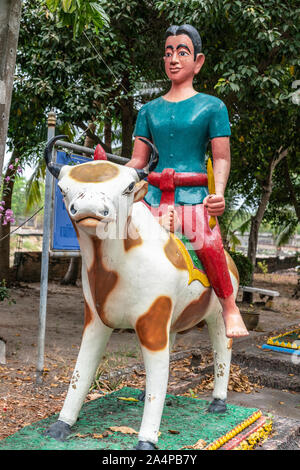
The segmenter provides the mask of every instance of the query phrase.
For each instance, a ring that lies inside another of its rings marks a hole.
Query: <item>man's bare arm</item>
[[[213,166],[215,182],[215,188],[216,194],[212,196],[207,196],[203,202],[206,206],[208,210],[209,215],[214,216],[218,216],[222,215],[225,209],[225,202],[224,195],[230,171],[231,160],[230,151],[230,142],[229,137],[218,137],[211,140],[213,159]]]
[[[133,151],[131,160],[125,165],[131,167],[132,167],[140,169],[145,167],[149,161],[150,151],[149,147],[145,143],[140,140],[139,141],[138,135],[135,139]]]

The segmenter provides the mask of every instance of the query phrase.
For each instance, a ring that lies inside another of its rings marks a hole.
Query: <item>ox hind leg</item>
[[[224,323],[220,309],[210,315],[206,320],[214,354],[214,381],[213,400],[210,404],[208,411],[214,413],[221,413],[226,411],[226,405],[227,391],[230,371],[232,339],[227,338]]]
[[[46,435],[62,442],[71,432],[71,427],[76,422],[83,403],[85,399],[95,375],[98,366],[107,344],[109,338],[113,330],[104,325],[97,314],[92,320],[84,329],[81,345],[76,364],[66,398],[62,409],[59,415],[58,421],[53,424],[45,431]]]

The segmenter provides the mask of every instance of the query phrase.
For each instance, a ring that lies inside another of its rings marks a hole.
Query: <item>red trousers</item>
[[[190,242],[192,248],[193,248],[204,267],[209,280],[218,297],[224,299],[228,297],[233,293],[233,289],[228,269],[218,222],[212,230],[209,226],[209,216],[206,209],[203,204],[196,205],[174,206],[181,225],[176,231],[183,234]],[[157,207],[151,207],[144,201],[146,205],[155,217],[160,217],[165,214],[168,206],[166,203]]]

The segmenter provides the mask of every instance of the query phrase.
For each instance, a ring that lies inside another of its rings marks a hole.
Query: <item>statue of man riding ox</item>
[[[212,401],[209,407],[209,412],[225,412],[226,406],[227,389],[230,368],[232,340],[226,337],[224,323],[221,313],[221,306],[212,288],[196,280],[191,283],[187,259],[179,248],[174,236],[161,226],[142,201],[147,191],[146,177],[157,165],[158,153],[151,143],[143,139],[152,148],[148,165],[143,169],[136,169],[106,161],[96,160],[74,166],[61,166],[51,161],[52,149],[56,140],[65,136],[56,136],[48,142],[45,152],[45,157],[48,169],[58,181],[58,185],[63,195],[65,205],[77,234],[82,256],[82,281],[85,306],[85,320],[81,346],[69,389],[58,420],[47,429],[46,434],[58,440],[64,440],[69,434],[77,418],[111,334],[115,328],[131,328],[135,330],[142,350],[146,373],[146,384],[143,415],[136,450],[150,450],[156,448],[168,381],[170,351],[174,342],[176,333],[192,328],[202,320],[206,320],[214,352],[215,381]],[[229,255],[227,259],[235,295],[238,289],[238,273]],[[149,232],[156,233],[157,237],[149,237]],[[117,233],[123,236],[110,236]]]

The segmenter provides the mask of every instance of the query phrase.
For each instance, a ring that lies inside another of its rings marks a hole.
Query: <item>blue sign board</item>
[[[52,235],[52,250],[65,251],[75,251],[80,249],[75,231],[65,206],[61,192],[58,187],[57,180],[55,180],[54,193],[54,207]],[[70,158],[64,151],[57,151],[56,162],[59,164],[70,164]],[[84,163],[91,161],[91,158],[82,156],[72,155],[71,157],[73,164]]]

